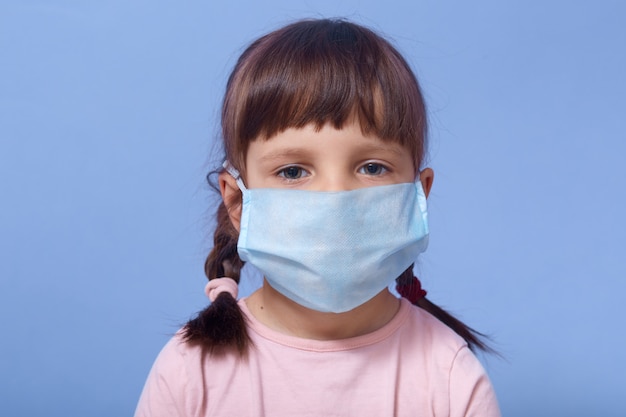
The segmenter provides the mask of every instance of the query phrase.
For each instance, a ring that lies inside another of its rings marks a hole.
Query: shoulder
[[[183,383],[189,380],[189,376],[190,363],[196,363],[202,360],[202,351],[201,347],[187,343],[183,339],[180,331],[165,344],[154,363],[151,372],[160,375],[167,375],[170,380],[179,383]]]
[[[403,300],[409,309],[402,333],[406,337],[410,338],[412,343],[416,343],[420,345],[421,350],[444,360],[451,362],[460,350],[467,347],[466,341],[445,324],[425,310],[416,306],[412,305],[407,301]]]
[[[450,415],[469,416],[491,416],[495,417],[500,416],[499,408],[493,387],[483,367],[473,353],[466,347],[458,351],[450,369],[449,384],[450,408]]]
[[[448,402],[440,404],[449,410],[449,416],[472,416],[495,417],[500,415],[497,400],[492,385],[484,368],[478,359],[470,349],[464,339],[443,323],[426,311],[413,305],[406,325],[411,327],[406,333],[406,337],[410,339],[414,349],[422,355],[422,366],[429,370],[429,383],[436,387],[436,391],[440,393],[447,392],[445,396],[436,400]]]
[[[146,381],[134,416],[180,416],[193,415],[189,410],[202,396],[202,384],[197,384],[201,374],[201,364],[203,356],[201,347],[186,343],[179,332],[171,338],[161,351],[154,363]]]

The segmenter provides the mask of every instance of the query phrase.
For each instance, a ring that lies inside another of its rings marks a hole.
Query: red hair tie
[[[403,285],[397,284],[396,289],[401,296],[407,299],[414,304],[419,300],[427,295],[426,291],[421,288],[421,283],[417,277],[413,275],[413,279],[408,283],[402,284]]]

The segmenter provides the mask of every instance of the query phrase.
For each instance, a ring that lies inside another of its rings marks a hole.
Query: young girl
[[[206,292],[212,303],[173,337],[160,354],[148,378],[135,416],[499,416],[499,410],[489,379],[470,349],[485,349],[477,334],[428,300],[412,272],[417,255],[426,249],[428,238],[426,199],[433,181],[433,170],[422,167],[427,130],[425,108],[419,85],[405,60],[388,42],[366,28],[341,20],[308,20],[295,23],[260,38],[244,50],[229,79],[223,104],[222,124],[226,161],[218,179],[223,201],[218,210],[214,246],[204,266],[209,280]],[[244,262],[249,262],[264,274],[263,288],[237,302],[237,285]],[[395,279],[400,299],[387,290]]]

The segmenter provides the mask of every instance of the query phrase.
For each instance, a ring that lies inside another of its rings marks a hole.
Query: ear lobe
[[[242,194],[234,178],[227,172],[225,170],[219,174],[218,179],[220,188],[220,192],[229,215],[230,221],[238,233],[240,230],[240,225],[242,205]]]
[[[433,183],[434,177],[434,171],[430,168],[424,168],[420,173],[420,179],[426,198],[429,194]]]

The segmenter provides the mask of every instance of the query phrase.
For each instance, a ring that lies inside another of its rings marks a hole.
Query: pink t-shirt
[[[386,326],[367,335],[335,341],[322,341],[297,338],[279,333],[260,323],[248,310],[244,300],[238,302],[248,320],[248,329],[253,345],[246,359],[240,359],[235,353],[216,357],[203,355],[200,347],[183,343],[177,333],[164,348],[152,368],[136,410],[135,417],[152,416],[270,417],[395,416],[399,417],[458,416],[500,417],[497,401],[490,382],[482,366],[461,338],[430,314],[403,299],[398,313]]]

